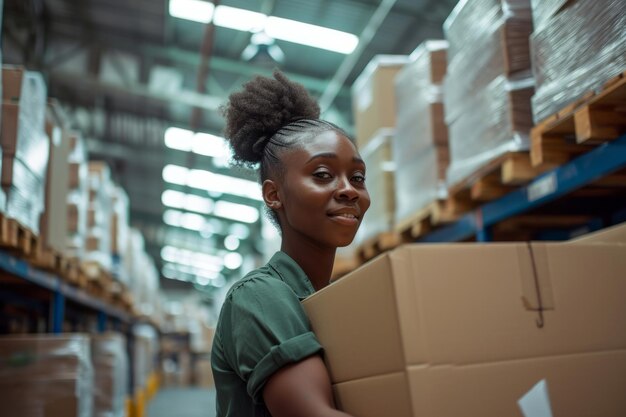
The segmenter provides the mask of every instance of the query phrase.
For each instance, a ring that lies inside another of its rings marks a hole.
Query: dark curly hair
[[[228,103],[221,109],[227,121],[224,133],[232,148],[235,162],[250,166],[259,165],[259,179],[261,183],[272,176],[282,177],[283,167],[280,156],[284,150],[297,147],[305,141],[323,132],[332,130],[352,140],[345,131],[334,124],[320,119],[320,107],[302,85],[288,79],[282,72],[275,70],[272,77],[257,76],[243,86],[243,90],[230,94]],[[270,212],[272,218],[277,224],[277,218],[274,212]]]

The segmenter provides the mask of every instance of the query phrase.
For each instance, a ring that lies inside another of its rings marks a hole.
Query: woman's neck
[[[329,284],[334,262],[336,248],[322,248],[307,241],[302,239],[295,239],[291,240],[283,238],[281,246],[281,250],[291,257],[303,270],[311,282],[316,292]]]

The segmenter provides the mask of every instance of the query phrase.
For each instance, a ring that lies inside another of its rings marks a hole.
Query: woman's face
[[[365,165],[352,142],[344,136],[334,131],[326,131],[307,141],[301,147],[289,150],[280,156],[284,166],[284,175],[277,192],[282,206],[278,214],[280,219],[283,238],[304,238],[319,246],[335,248],[348,245],[352,242],[365,213],[370,205],[370,198],[365,185]]]

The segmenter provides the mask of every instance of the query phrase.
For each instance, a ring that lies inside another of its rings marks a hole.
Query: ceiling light
[[[180,219],[180,227],[190,230],[196,231],[200,231],[204,229],[205,223],[205,219],[202,215],[193,213],[184,213]]]
[[[166,262],[178,265],[193,267],[203,271],[211,271],[220,272],[223,266],[223,261],[221,257],[215,256],[200,252],[196,252],[171,246],[166,246],[161,249],[161,258]]]
[[[206,133],[197,133],[193,138],[192,151],[197,154],[217,158],[231,158],[232,154],[228,143],[224,138],[214,135]]]
[[[233,235],[228,235],[224,240],[224,245],[226,249],[233,251],[239,248],[240,244],[240,240],[237,237]]]
[[[214,9],[213,3],[205,1],[195,0],[170,0],[169,5],[169,12],[171,16],[198,22],[203,23],[208,23],[212,20]]]
[[[249,227],[243,224],[235,223],[229,227],[228,232],[230,234],[240,239],[241,240],[248,238],[250,236],[250,232]]]
[[[172,165],[166,165],[163,170],[163,177],[164,181],[172,184],[181,185],[187,185],[187,182],[189,174],[189,169],[180,166]]]
[[[349,54],[355,49],[358,44],[358,37],[352,34],[296,21],[271,16],[267,18],[267,23],[265,29],[266,34],[273,38],[324,49],[345,54]]]
[[[255,223],[259,218],[259,212],[256,208],[246,205],[238,204],[225,201],[217,201],[213,211],[213,215],[245,223]]]
[[[182,212],[175,210],[166,210],[163,215],[163,222],[167,225],[175,227],[180,227],[181,223],[180,224],[181,220]]]
[[[170,12],[172,16],[209,24],[213,18],[213,23],[217,26],[255,33],[264,31],[270,37],[345,54],[352,53],[358,44],[358,37],[352,34],[292,20],[270,16],[248,10],[220,5],[215,10],[213,4],[204,1],[192,0],[170,0]]]
[[[192,187],[202,189],[211,192],[215,192],[240,196],[257,200],[262,201],[262,197],[260,187],[257,182],[229,176],[225,175],[217,174],[204,170],[199,170],[195,169],[190,171],[187,185]]]
[[[166,190],[162,193],[162,197],[161,199],[164,206],[179,209],[205,214],[210,214],[213,208],[213,202],[211,199],[191,194],[188,194],[173,190]]]
[[[267,17],[267,16],[261,13],[253,12],[248,10],[219,5],[215,11],[213,23],[218,26],[242,31],[255,32],[263,30]]]
[[[242,266],[243,260],[242,256],[240,254],[233,252],[231,252],[224,256],[224,266],[225,266],[229,269],[234,270]]]
[[[186,151],[191,151],[193,143],[194,135],[192,131],[175,127],[171,127],[165,130],[164,137],[164,142],[166,147],[177,150]]]

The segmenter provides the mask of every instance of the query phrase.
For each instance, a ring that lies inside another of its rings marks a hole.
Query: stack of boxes
[[[67,199],[67,248],[66,252],[70,257],[82,259],[84,252],[85,242],[87,231],[87,214],[89,194],[87,155],[86,145],[83,138],[78,132],[68,131],[70,152],[68,157],[69,167],[69,189]]]
[[[40,220],[40,230],[43,244],[61,253],[66,253],[68,224],[67,208],[70,182],[69,175],[69,169],[70,139],[59,104],[54,101],[47,104],[46,119],[46,133],[48,137],[50,149],[45,184],[45,208]]]
[[[532,124],[530,103],[534,82],[530,69],[529,36],[532,31],[532,20],[529,0],[468,0],[459,2],[444,24],[444,33],[449,43],[447,75],[444,84],[445,115],[449,130],[450,164],[447,175],[447,182],[450,187],[472,179],[473,175],[490,162],[508,152],[528,149],[529,143],[528,135]]]
[[[112,197],[114,186],[111,180],[111,174],[109,166],[105,162],[99,161],[89,161],[88,166],[88,180],[89,200],[87,212],[87,233],[85,247],[85,259],[96,262],[105,269],[110,271],[112,266],[111,235],[112,203]]]
[[[94,380],[89,336],[78,334],[66,335],[30,335],[0,336],[0,401],[2,401],[3,413],[9,416],[34,417],[44,416],[87,417],[92,416]]]
[[[111,228],[112,273],[122,283],[129,285],[130,276],[123,267],[122,259],[123,255],[127,250],[129,239],[130,228],[129,223],[129,200],[125,190],[119,186],[113,186],[112,205]]]
[[[356,238],[356,242],[363,242],[393,227],[395,212],[395,200],[394,169],[392,150],[392,143],[394,139],[394,129],[396,122],[395,99],[393,89],[393,84],[395,76],[408,61],[408,56],[384,55],[379,55],[374,57],[354,83],[352,90],[352,94],[356,135],[356,140],[359,151],[367,166],[367,187],[369,191],[375,198],[371,199],[371,204],[368,212],[364,218]]]
[[[395,77],[395,86],[397,121],[396,133],[393,142],[393,154],[396,170],[395,174],[396,194],[396,220],[400,223],[437,199],[446,197],[445,178],[449,160],[448,134],[444,119],[443,98],[442,85],[446,70],[447,42],[430,40],[423,43],[411,54],[410,60]]]
[[[94,372],[93,417],[125,417],[126,408],[125,402],[127,397],[129,368],[126,347],[126,338],[120,334],[111,332],[91,336],[91,344]]]
[[[44,207],[44,191],[49,149],[49,142],[45,132],[46,90],[42,76],[38,73],[26,71],[22,68],[4,66],[3,70],[2,107],[2,188],[6,196],[6,213],[8,217],[13,218],[35,233],[39,233],[39,219]]]
[[[612,77],[622,73],[626,67],[626,37],[623,32],[626,25],[626,13],[623,1],[613,0],[598,2],[580,0],[568,1],[562,0],[549,2],[540,0],[533,0],[533,16],[535,28],[531,38],[533,71],[536,78],[536,93],[532,99],[534,121],[538,123],[591,91],[595,90]]]
[[[313,295],[302,303],[324,351],[338,406],[349,414],[361,417],[392,416],[396,417],[521,416],[518,401],[537,385],[547,384],[546,398],[555,416],[621,416],[626,414],[626,332],[626,307],[624,303],[626,259],[622,256],[624,245],[586,242],[564,243],[406,245],[377,258]]]

